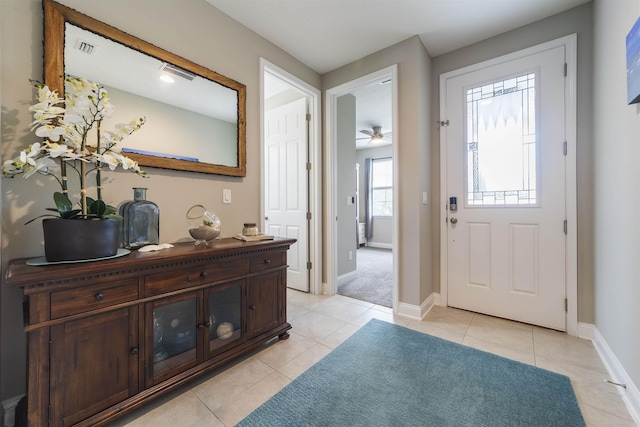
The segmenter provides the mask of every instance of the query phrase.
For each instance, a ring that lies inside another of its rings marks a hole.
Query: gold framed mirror
[[[43,0],[44,16],[44,81],[52,90],[64,95],[64,75],[69,74],[84,77],[105,86],[118,114],[122,110],[128,117],[118,122],[126,122],[135,117],[144,116],[148,119],[142,130],[137,133],[137,140],[127,139],[123,148],[126,155],[144,166],[240,177],[246,176],[246,86],[240,83],[54,1]],[[172,77],[177,86],[154,86],[162,75]]]

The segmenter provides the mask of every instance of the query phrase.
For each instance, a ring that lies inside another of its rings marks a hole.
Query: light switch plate
[[[223,203],[226,204],[230,204],[231,202],[231,189],[223,189]]]

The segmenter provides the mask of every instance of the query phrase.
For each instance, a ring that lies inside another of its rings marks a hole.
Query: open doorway
[[[287,285],[293,289],[305,292],[320,293],[320,252],[321,241],[316,237],[321,235],[320,220],[320,138],[320,92],[283,70],[261,58],[261,133],[262,181],[261,204],[263,215],[262,229],[269,234],[297,239],[287,253]]]
[[[393,164],[397,149],[396,67],[392,66],[327,91],[327,161],[328,217],[336,220],[327,222],[327,294],[335,293],[393,308],[397,306],[397,255],[393,250],[394,243],[393,239],[397,234],[397,203],[393,202],[397,176]]]

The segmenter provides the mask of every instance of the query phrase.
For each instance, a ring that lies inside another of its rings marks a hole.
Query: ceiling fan
[[[390,141],[390,139],[392,132],[382,133],[381,126],[373,126],[372,130],[360,130],[361,133],[368,135],[368,137],[358,138],[355,139],[358,140],[369,139],[368,143],[373,143],[385,141]]]

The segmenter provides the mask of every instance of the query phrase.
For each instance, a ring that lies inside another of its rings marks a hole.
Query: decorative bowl
[[[221,221],[215,214],[209,211],[202,205],[193,205],[187,212],[187,218],[189,221],[189,226],[188,230],[191,237],[195,239],[195,245],[204,244],[219,237],[221,230]]]

